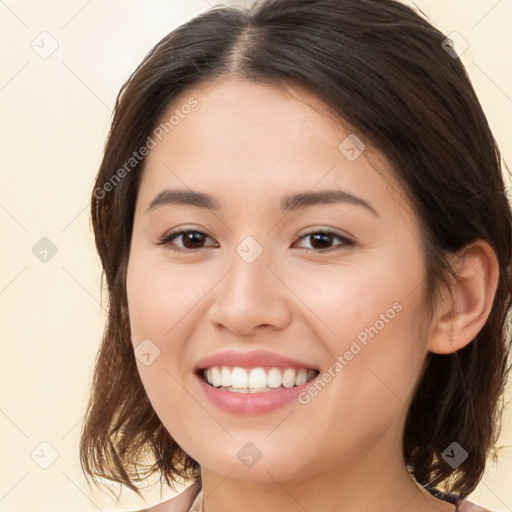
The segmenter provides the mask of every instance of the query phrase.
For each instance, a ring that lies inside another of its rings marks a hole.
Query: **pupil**
[[[323,233],[319,234],[316,234],[312,235],[315,241],[319,241],[321,242],[320,244],[321,248],[326,248],[321,246],[323,245],[329,245],[329,240],[331,236],[331,235]],[[313,244],[312,243],[313,247],[315,246],[314,242]]]
[[[189,232],[185,235],[184,240],[184,246],[188,248],[192,248],[191,247],[187,247],[187,241],[192,243],[192,245],[199,242],[199,244],[201,243],[201,239],[203,235],[197,232]]]

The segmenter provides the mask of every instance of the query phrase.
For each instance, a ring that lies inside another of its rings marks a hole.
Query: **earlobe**
[[[453,265],[455,272],[455,279],[452,283],[450,290],[446,290],[442,304],[439,308],[435,318],[436,322],[428,342],[428,351],[440,354],[452,353],[463,348],[473,340],[484,325],[490,313],[498,283],[499,273],[499,267],[496,253],[488,243],[483,240],[477,240],[467,246],[454,256]]]

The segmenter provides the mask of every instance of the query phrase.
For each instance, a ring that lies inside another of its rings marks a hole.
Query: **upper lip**
[[[216,366],[225,366],[249,368],[262,367],[273,367],[303,369],[313,369],[317,370],[317,368],[309,363],[289,358],[277,353],[261,350],[255,350],[247,352],[230,350],[215,353],[199,360],[196,367],[199,370]]]

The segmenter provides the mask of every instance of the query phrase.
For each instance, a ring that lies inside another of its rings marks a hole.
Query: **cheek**
[[[205,295],[211,285],[208,281],[207,276],[199,273],[193,266],[182,268],[159,261],[151,261],[146,258],[139,258],[135,255],[129,262],[127,276],[127,293],[132,339],[134,345],[146,338],[154,339],[163,345],[165,340],[177,340],[182,339],[175,334],[182,328],[182,320],[185,316],[188,323],[196,303]]]
[[[214,272],[200,273],[194,265],[185,266],[181,268],[163,261],[153,260],[146,254],[138,256],[135,252],[130,259],[127,272],[127,295],[132,343],[134,347],[139,373],[149,398],[157,414],[168,409],[171,404],[174,411],[179,411],[183,404],[189,403],[190,399],[183,387],[190,378],[190,354],[187,350],[188,340],[193,336],[194,330],[201,322],[205,315],[201,308],[201,301],[218,278]],[[139,355],[150,352],[151,364],[146,365],[144,359]]]
[[[134,349],[138,371],[145,390],[154,410],[171,435],[180,438],[180,422],[169,421],[171,411],[173,417],[187,417],[190,399],[183,385],[182,363],[186,340],[190,335],[185,330],[193,312],[191,304],[197,294],[186,283],[179,272],[171,272],[165,269],[159,264],[133,254],[130,258],[127,273],[127,294],[132,344]]]
[[[283,280],[290,286],[296,296],[309,310],[309,315],[320,327],[323,340],[332,340],[333,349],[338,345],[343,349],[344,343],[358,336],[364,342],[365,337],[369,337],[367,330],[376,324],[378,332],[387,330],[389,326],[405,316],[401,311],[404,307],[411,308],[415,299],[406,283],[416,282],[420,279],[413,268],[408,276],[391,270],[396,264],[384,258],[363,263],[347,261],[330,265],[311,264],[307,267],[290,270],[282,269]]]
[[[290,273],[286,276],[291,287],[312,313],[310,317],[318,327],[318,336],[331,356],[330,375],[334,374],[332,390],[345,403],[351,402],[350,396],[357,399],[359,410],[393,406],[393,410],[402,408],[409,398],[412,392],[426,354],[419,321],[423,306],[422,297],[422,269],[420,256],[414,259],[410,253],[407,261],[400,262],[400,258],[394,255],[365,263],[365,268],[349,262],[337,266],[319,265],[301,273],[300,279]]]

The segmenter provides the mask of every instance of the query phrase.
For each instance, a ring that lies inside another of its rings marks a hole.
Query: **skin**
[[[228,78],[182,93],[162,117],[164,121],[192,96],[199,102],[149,153],[138,193],[127,275],[127,292],[133,347],[149,338],[161,353],[148,367],[137,360],[140,376],[153,407],[169,433],[187,453],[200,463],[207,512],[278,510],[285,512],[312,511],[454,511],[454,505],[435,499],[417,485],[406,471],[402,453],[403,424],[427,351],[450,353],[469,343],[484,324],[490,310],[498,275],[495,253],[482,240],[467,249],[464,258],[454,259],[461,276],[430,317],[425,308],[425,276],[419,237],[422,227],[396,182],[385,159],[367,143],[365,152],[352,162],[337,147],[353,130],[340,120],[336,122],[319,100],[299,87],[278,88],[271,85]],[[230,348],[245,351],[264,349],[306,361],[325,372],[365,328],[372,326],[397,301],[403,309],[306,405],[294,402],[272,412],[249,417],[223,412],[204,398],[192,373],[199,358]],[[278,208],[280,198],[287,194],[340,188],[369,201],[379,215],[350,203],[321,204],[283,215]],[[150,201],[165,187],[211,193],[222,205],[218,212],[189,205],[163,205],[147,211]],[[246,236],[252,236],[264,250],[256,260],[248,264],[235,250]],[[160,238],[175,228],[204,232],[207,236],[193,246],[182,235],[165,245],[157,245]],[[248,441],[257,446],[262,458],[249,469],[238,459],[237,453]],[[335,236],[322,245],[304,233],[317,233],[329,228],[355,241],[355,245],[346,245]],[[338,248],[323,254],[321,248]]]

